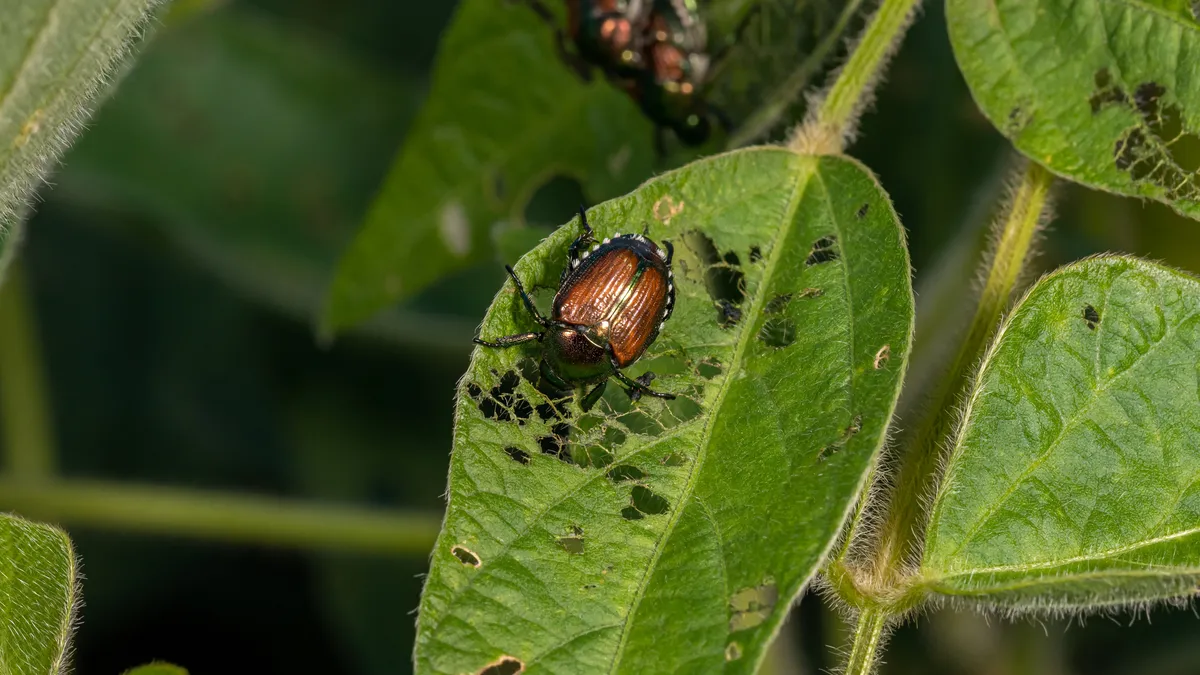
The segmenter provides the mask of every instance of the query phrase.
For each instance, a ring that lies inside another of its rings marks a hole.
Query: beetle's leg
[[[662,243],[666,250],[667,254],[665,263],[669,268],[672,263],[674,251],[673,244],[668,240],[663,240]]]
[[[595,238],[594,233],[587,219],[585,207],[580,203],[579,212],[582,226],[584,231],[571,245],[569,251],[569,257],[571,261],[576,261],[580,259],[583,252],[588,246],[595,242]],[[568,272],[564,271],[564,278]]]
[[[525,4],[553,29],[556,37],[556,48],[562,61],[569,67],[577,73],[584,82],[590,82],[592,78],[591,66],[580,56],[568,48],[569,40],[558,23],[555,15],[539,0],[518,0]]]
[[[585,412],[589,411],[599,400],[603,395],[607,385],[607,381],[603,381],[586,394],[580,403],[581,409]]]
[[[531,332],[501,337],[491,341],[484,340],[480,338],[474,338],[473,342],[479,345],[496,348],[504,348],[536,340],[540,341],[543,337],[544,333],[536,332]]]
[[[608,351],[610,362],[613,368],[614,376],[626,386],[629,391],[631,399],[635,401],[642,395],[647,395],[662,399],[671,400],[675,399],[677,395],[655,391],[648,386],[649,382],[653,377],[652,373],[647,373],[636,380],[629,377],[620,370],[615,354],[610,344]]]
[[[548,322],[540,313],[524,288],[522,283],[511,266],[505,265],[506,269],[513,281],[517,291],[522,299],[528,310],[539,324],[543,326],[547,326]]]

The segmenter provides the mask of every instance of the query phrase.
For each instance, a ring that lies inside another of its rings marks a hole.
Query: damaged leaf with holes
[[[848,158],[801,156],[780,148],[758,148],[710,158],[653,179],[629,195],[592,208],[588,218],[600,238],[648,229],[651,239],[673,243],[677,309],[647,354],[626,371],[634,378],[653,371],[655,389],[677,395],[676,400],[631,399],[622,386],[612,386],[585,411],[582,389],[564,397],[538,389],[539,344],[476,349],[458,391],[447,517],[435,549],[420,608],[415,659],[418,672],[477,673],[503,666],[559,672],[753,672],[792,603],[835,538],[879,451],[907,361],[913,314],[908,257],[890,201],[867,170]],[[519,261],[514,269],[544,311],[553,295],[580,223],[574,218]],[[508,280],[481,324],[481,336],[508,335],[537,329]],[[662,641],[666,631],[686,639]]]
[[[1156,199],[1193,218],[1200,218],[1200,59],[1200,4],[1167,0],[1107,0],[1099,3],[1057,0],[947,0],[947,19],[957,60],[982,111],[1026,155],[1062,176],[1100,189]]]
[[[588,198],[599,200],[631,189],[651,171],[653,130],[632,101],[597,72],[586,82],[557,56],[553,33],[528,3],[497,0],[463,0],[441,42],[431,90],[360,230],[339,263],[322,323],[331,331],[354,325],[450,273],[495,258],[497,238],[523,223],[523,211],[536,189],[557,173],[580,181]],[[545,3],[557,9],[563,3]]]
[[[1197,396],[1197,364],[1200,360],[1200,282],[1180,272],[1132,258],[1104,257],[1068,265],[1038,283],[1016,309],[985,361],[932,510],[922,575],[933,592],[1011,608],[1072,607],[1130,603],[1192,596],[1200,580],[1200,400]]]

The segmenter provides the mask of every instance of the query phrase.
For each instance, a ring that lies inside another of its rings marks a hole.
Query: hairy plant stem
[[[7,271],[5,282],[0,293],[0,425],[3,429],[4,469],[12,475],[27,479],[50,478],[56,470],[55,447],[42,356],[24,267],[20,260],[14,260]]]
[[[873,670],[877,657],[877,653],[883,643],[883,633],[887,623],[888,614],[885,610],[878,608],[865,608],[858,615],[853,634],[851,648],[844,671],[844,675],[869,675]]]
[[[1023,272],[1045,212],[1048,208],[1052,175],[1036,163],[1024,161],[1007,205],[996,222],[995,243],[986,267],[986,276],[971,323],[960,343],[948,369],[932,392],[925,413],[901,440],[900,464],[893,483],[887,513],[881,528],[872,566],[873,585],[886,587],[897,584],[906,571],[906,565],[919,555],[919,543],[924,536],[925,516],[922,499],[927,496],[935,481],[942,445],[950,436],[957,418],[957,406],[969,383],[972,372],[996,329]]]
[[[809,84],[811,80],[838,44],[853,18],[857,15],[863,0],[848,0],[832,28],[815,48],[773,93],[731,136],[727,142],[726,149],[731,150],[750,144],[770,132]]]
[[[4,477],[0,479],[0,510],[10,510],[29,518],[104,529],[303,549],[318,549],[405,556],[426,556],[432,547],[442,521],[439,514],[404,511],[387,511],[220,492],[78,480],[29,481]]]
[[[826,154],[840,154],[854,134],[858,118],[873,96],[874,90],[890,57],[898,48],[921,0],[883,0],[879,8],[869,20],[859,40],[853,47],[848,59],[838,72],[834,81],[824,93],[819,104],[812,108],[808,118],[791,143],[793,150]]]

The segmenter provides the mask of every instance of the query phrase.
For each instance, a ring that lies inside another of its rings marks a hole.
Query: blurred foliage
[[[456,3],[298,0],[229,0],[167,14],[141,59],[65,161],[30,223],[24,253],[43,340],[64,474],[227,488],[438,510],[446,481],[455,383],[467,367],[468,340],[505,276],[496,260],[469,267],[327,349],[316,346],[310,319],[337,259],[366,211],[424,96],[436,47]],[[177,663],[194,673],[230,671],[395,674],[410,669],[414,616],[427,561],[286,553],[73,530],[84,573],[85,617],[74,642],[77,673],[116,673],[156,658]],[[894,64],[851,152],[878,173],[907,229],[918,285],[965,223],[975,202],[993,192],[1006,145],[974,105],[952,58],[941,4],[927,5]],[[1131,619],[1009,624],[941,612],[897,632],[883,673],[1122,675],[1200,672],[1197,619],[1188,611],[1163,611],[1127,626]],[[1200,240],[1193,224],[1165,208],[1072,187],[1063,190],[1037,269],[1103,250],[1122,250],[1200,272]],[[827,647],[843,645],[841,622],[810,593],[784,630],[813,674],[836,664]],[[499,246],[508,263],[572,214],[580,185],[560,179],[537,191],[524,217],[539,227]],[[790,54],[765,55],[753,23],[731,59],[786,71]],[[717,97],[733,108],[753,101],[752,85],[719,81]],[[736,25],[741,6],[713,19],[722,27]],[[811,3],[805,11],[831,18],[834,9]],[[785,10],[777,3],[762,21]]]

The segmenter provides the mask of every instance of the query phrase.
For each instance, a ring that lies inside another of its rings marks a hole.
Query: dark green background
[[[457,276],[428,291],[377,331],[346,335],[326,349],[313,339],[313,317],[335,261],[378,186],[427,85],[438,36],[454,9],[451,2],[240,0],[185,17],[168,15],[127,78],[67,157],[28,227],[24,251],[44,347],[64,474],[438,510],[445,481],[453,385],[466,366],[470,334],[504,276],[498,262]],[[83,622],[75,637],[75,673],[112,674],[154,658],[176,661],[194,673],[394,673],[407,671],[424,561],[306,554],[72,529],[85,573]],[[908,229],[917,284],[1002,167],[1007,145],[977,111],[955,67],[938,4],[929,4],[907,39],[851,152],[879,173]],[[941,614],[901,631],[886,654],[884,673],[1200,673],[1199,623],[1190,611],[1162,610],[1128,628],[1101,618],[1080,624],[1013,625]],[[1059,213],[1036,264],[1040,270],[1104,249],[1133,252],[1200,273],[1200,226],[1155,207],[1070,187],[1059,192]],[[834,616],[811,595],[786,629],[812,671],[837,664],[825,645],[842,641]],[[530,222],[566,222],[578,198],[578,186],[554,180],[531,205]],[[985,656],[989,647],[1010,655],[1008,665]]]

